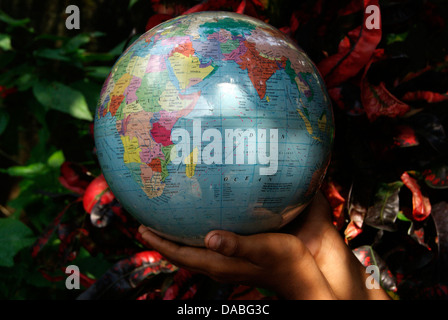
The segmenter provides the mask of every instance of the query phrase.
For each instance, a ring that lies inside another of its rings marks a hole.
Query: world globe
[[[193,246],[203,246],[204,237],[211,230],[222,229],[244,235],[277,230],[295,218],[311,201],[319,188],[329,164],[334,128],[333,115],[330,101],[323,82],[314,64],[296,44],[274,27],[254,18],[230,12],[201,12],[178,17],[160,24],[142,35],[122,53],[112,68],[102,88],[95,116],[94,134],[99,164],[110,189],[124,208],[141,223],[166,239]]]

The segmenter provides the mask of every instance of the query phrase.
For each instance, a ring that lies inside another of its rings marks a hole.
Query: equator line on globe
[[[95,116],[94,134],[99,163],[111,190],[126,210],[142,223],[165,238],[190,245],[203,246],[203,240],[208,231],[216,229],[228,230],[241,234],[252,234],[280,228],[300,213],[314,196],[322,181],[330,159],[334,128],[331,104],[322,79],[313,63],[296,44],[272,26],[248,16],[227,12],[201,12],[178,17],[160,24],[139,37],[117,60],[103,86]]]

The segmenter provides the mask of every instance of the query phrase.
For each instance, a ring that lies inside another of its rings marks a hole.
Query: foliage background
[[[101,299],[189,299],[193,298],[232,299],[276,299],[273,294],[260,289],[219,284],[171,265],[156,252],[147,250],[140,241],[136,230],[137,224],[119,205],[101,182],[92,133],[92,119],[101,86],[112,65],[124,48],[148,28],[186,11],[223,10],[242,12],[267,21],[292,37],[310,56],[325,77],[334,106],[336,127],[334,156],[323,188],[333,207],[335,225],[363,264],[377,264],[382,270],[382,284],[394,299],[439,299],[448,297],[448,179],[448,142],[446,134],[448,123],[447,28],[448,4],[442,0],[363,1],[359,0],[329,1],[321,0],[174,1],[141,0],[121,1],[36,1],[14,0],[0,3],[0,297],[4,299]],[[379,4],[383,21],[380,34],[363,29],[363,13],[368,4]],[[65,285],[65,266],[76,264],[81,270],[81,290],[68,290]],[[81,12],[81,30],[65,29],[65,8],[71,4],[77,5]]]

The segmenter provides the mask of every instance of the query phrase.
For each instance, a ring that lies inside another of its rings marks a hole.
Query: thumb
[[[265,261],[268,252],[268,256],[274,256],[279,254],[279,249],[283,248],[285,243],[283,240],[284,236],[291,237],[290,235],[270,234],[239,235],[229,231],[217,230],[208,233],[205,238],[205,246],[209,249],[228,257],[244,258],[256,264]]]
[[[232,232],[219,230],[217,231],[212,231],[207,234],[204,241],[207,248],[213,251],[217,252],[221,254],[229,257],[233,256],[235,257],[243,255],[241,243],[241,237]]]
[[[207,234],[204,241],[207,248],[228,257],[234,257],[243,258],[248,260],[255,264],[265,263],[269,263],[278,259],[300,257],[302,258],[310,254],[305,245],[297,238],[289,234],[275,233],[265,233],[250,235],[238,235],[232,232],[220,230],[214,230]]]

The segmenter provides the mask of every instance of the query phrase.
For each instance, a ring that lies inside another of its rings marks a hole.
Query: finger
[[[277,257],[281,257],[285,252],[289,255],[291,251],[300,255],[304,249],[300,242],[288,235],[278,234],[269,234],[269,233],[244,236],[238,235],[231,232],[219,230],[215,230],[208,233],[205,238],[205,244],[207,248],[228,257],[241,258],[246,259],[252,263],[260,266],[272,263]]]
[[[216,272],[220,274],[230,273],[234,265],[231,261],[227,261],[228,258],[216,252],[211,251],[205,248],[192,247],[180,245],[160,237],[146,227],[142,227],[138,230],[142,233],[142,238],[153,248],[161,254],[172,263],[179,267],[187,268],[192,271],[209,274]]]
[[[139,232],[141,233],[142,237],[152,248],[160,253],[168,260],[174,263],[180,267],[182,263],[182,257],[187,255],[195,258],[200,256],[193,247],[184,247],[177,244],[171,241],[165,239],[159,236],[153,232],[148,228],[143,226],[139,228]]]
[[[254,276],[258,270],[249,262],[243,259],[222,255],[221,253],[210,250],[206,248],[199,248],[179,245],[170,241],[164,239],[158,236],[146,227],[142,227],[138,230],[142,233],[142,238],[146,241],[166,259],[175,265],[192,271],[204,274],[217,281],[223,282],[240,283],[250,282],[250,278]]]
[[[215,231],[209,232],[206,236],[204,241],[207,248],[214,251],[229,257],[234,256],[236,257],[241,256],[239,245],[239,240],[237,235],[231,232],[223,231],[219,230]]]
[[[242,258],[247,259],[250,261],[257,257],[262,249],[263,245],[260,241],[262,240],[257,240],[255,236],[244,236],[238,235],[232,232],[220,230],[216,230],[208,233],[205,238],[205,244],[207,248],[228,257]]]

